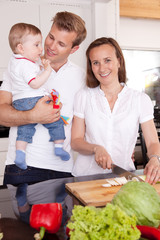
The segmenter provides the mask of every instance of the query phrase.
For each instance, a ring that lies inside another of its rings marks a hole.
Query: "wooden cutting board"
[[[97,180],[81,182],[68,183],[65,185],[66,187],[67,192],[72,196],[76,198],[80,203],[81,204],[85,206],[91,206],[102,207],[104,206],[113,199],[113,197],[121,187],[122,186],[103,187],[102,184],[106,184],[107,183],[106,179],[99,179],[101,180]],[[160,183],[159,183],[155,185],[153,186],[160,195]]]

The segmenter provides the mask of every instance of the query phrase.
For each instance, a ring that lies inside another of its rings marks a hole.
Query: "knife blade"
[[[112,164],[112,173],[113,173],[121,177],[124,177],[128,180],[134,180],[144,182],[144,180],[139,177],[135,174],[124,169],[114,164]]]

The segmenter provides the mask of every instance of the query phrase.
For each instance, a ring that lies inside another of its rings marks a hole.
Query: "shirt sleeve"
[[[140,106],[140,123],[143,123],[150,120],[154,118],[154,113],[153,106],[152,102],[150,98],[146,93],[142,93],[141,95]]]
[[[5,91],[11,92],[12,88],[11,87],[11,78],[9,73],[8,70],[6,70],[3,75],[3,80],[2,84],[0,88],[0,90]]]
[[[83,90],[78,91],[76,95],[75,94],[74,103],[74,115],[80,118],[83,118],[84,120],[84,115],[86,103],[87,93],[87,89],[85,88],[81,89]]]

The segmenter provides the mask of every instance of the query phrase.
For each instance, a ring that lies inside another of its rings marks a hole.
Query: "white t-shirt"
[[[27,144],[26,155],[26,162],[28,166],[47,169],[55,170],[65,172],[71,172],[73,165],[73,161],[70,144],[71,134],[71,126],[73,115],[73,106],[75,93],[83,87],[85,83],[85,73],[81,68],[74,64],[69,61],[64,65],[60,68],[58,72],[52,71],[50,77],[44,86],[46,90],[50,92],[53,88],[60,93],[60,100],[63,105],[61,111],[61,115],[69,117],[69,124],[65,126],[65,134],[66,138],[64,144],[64,149],[70,153],[71,157],[69,161],[63,161],[58,157],[54,155],[54,143],[49,142],[50,137],[49,136],[48,131],[42,124],[37,124],[36,128],[36,132],[34,136],[33,135],[33,140],[32,144]],[[6,165],[14,163],[15,157],[15,145],[17,133],[17,127],[11,127],[9,137],[9,145],[7,157],[6,161]],[[5,74],[3,83],[0,90],[11,92],[11,80],[7,72]]]
[[[113,161],[116,164],[127,170],[135,170],[134,164],[131,158],[136,143],[139,126],[139,123],[145,122],[153,118],[153,108],[152,103],[148,95],[129,88],[126,85],[118,95],[118,98],[116,102],[112,112],[111,112],[109,104],[105,95],[103,91],[99,87],[93,88],[85,88],[84,90],[77,92],[74,103],[74,115],[85,120],[86,131],[85,136],[86,141],[90,143],[95,144],[102,145],[107,151],[110,154]],[[98,166],[95,160],[95,155],[89,155],[87,156],[79,154],[76,160],[73,170],[72,174],[75,176],[79,176],[102,173],[107,173],[111,171],[107,169],[105,170]]]
[[[30,80],[34,79],[37,75],[41,73],[40,67],[40,63],[31,61],[18,54],[13,54],[10,59],[8,66],[8,71],[12,79],[12,91],[13,101],[15,100],[29,97],[44,96],[45,92],[44,88],[42,87],[35,89],[31,88],[29,84]]]

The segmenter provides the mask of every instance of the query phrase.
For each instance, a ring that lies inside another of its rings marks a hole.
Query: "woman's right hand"
[[[61,102],[60,105],[61,106],[57,109],[54,109],[53,106],[53,101],[52,101],[49,100],[51,100],[49,96],[45,96],[39,100],[35,106],[31,111],[32,117],[33,117],[33,121],[34,123],[38,123],[45,124],[54,122],[60,119],[60,110],[62,106]],[[47,101],[50,101],[49,104]]]
[[[95,156],[95,160],[99,166],[103,168],[104,169],[111,169],[112,164],[113,162],[110,155],[107,152],[103,146],[101,146],[97,145],[94,149]]]

